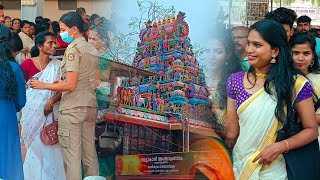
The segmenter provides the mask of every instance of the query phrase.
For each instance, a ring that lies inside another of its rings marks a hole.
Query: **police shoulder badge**
[[[73,53],[69,53],[68,55],[68,59],[69,61],[73,61],[75,58],[75,54]]]

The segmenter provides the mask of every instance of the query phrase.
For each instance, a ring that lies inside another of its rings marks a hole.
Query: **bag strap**
[[[51,111],[52,117],[52,122],[56,121],[55,120],[54,117],[54,113],[52,112]],[[43,124],[43,128],[44,128],[47,121],[48,120],[48,116],[46,116],[46,119],[44,123]]]

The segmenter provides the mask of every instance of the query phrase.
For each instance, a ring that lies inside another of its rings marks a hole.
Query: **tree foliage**
[[[272,1],[278,5],[280,5],[280,1],[281,1],[281,5],[283,6],[292,5],[290,4],[295,2],[295,0],[274,0]]]
[[[140,30],[144,28],[144,23],[148,21],[156,21],[160,19],[164,19],[164,18],[176,16],[176,11],[174,6],[166,6],[160,3],[156,0],[137,0],[137,5],[139,8],[140,15],[136,17],[132,17],[128,24],[129,30],[129,34],[120,33],[114,37],[113,42],[110,48],[110,52],[118,59],[120,59],[128,63],[131,63],[134,57],[136,49],[136,45],[139,41],[139,34]],[[193,50],[195,54],[196,58],[200,59],[203,54],[209,51],[208,49],[202,47],[198,44],[193,44]]]

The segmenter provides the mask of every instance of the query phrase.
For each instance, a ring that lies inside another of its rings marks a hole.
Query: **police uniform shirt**
[[[96,75],[99,70],[99,54],[95,47],[86,41],[84,37],[75,39],[72,43],[71,42],[65,52],[63,59],[61,63],[61,79],[65,81],[67,72],[78,72],[78,78],[77,85],[75,90],[71,92],[63,92],[60,104],[59,111],[72,108],[84,106],[91,107],[97,107],[96,95],[94,87],[94,80],[96,79]]]

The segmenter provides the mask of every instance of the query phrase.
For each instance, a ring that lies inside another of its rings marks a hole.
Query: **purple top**
[[[253,95],[251,94],[249,94],[245,89],[243,83],[243,79],[245,74],[246,73],[242,71],[233,74],[230,76],[227,82],[226,88],[228,97],[236,100],[236,109],[246,100],[251,96]],[[297,98],[296,99],[296,103],[301,101],[310,97],[312,97],[313,93],[313,91],[312,87],[309,82],[307,82],[299,93]]]

